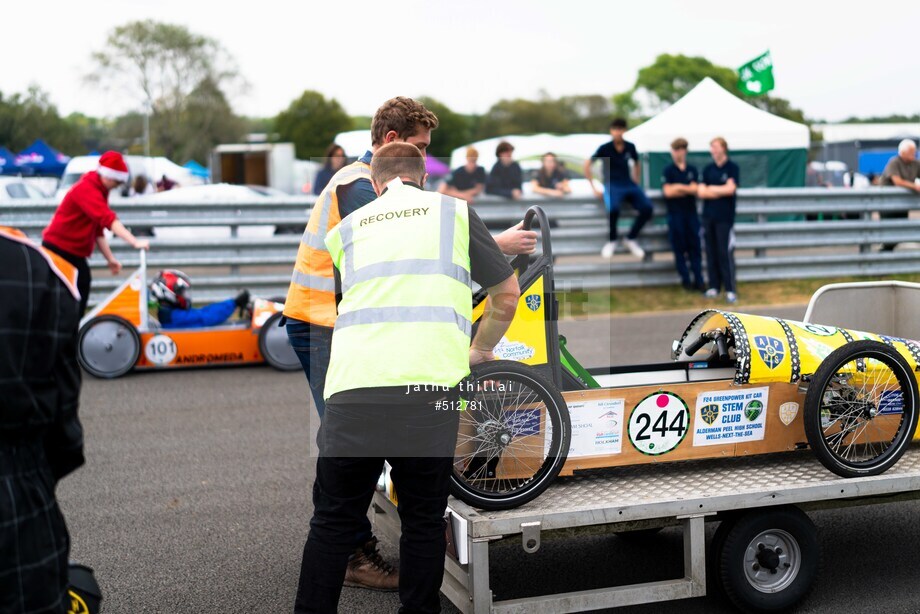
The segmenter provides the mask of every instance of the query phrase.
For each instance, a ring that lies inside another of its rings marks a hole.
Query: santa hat
[[[108,151],[100,156],[97,172],[102,177],[118,181],[123,183],[128,181],[129,177],[129,171],[123,157],[120,153],[113,151]]]

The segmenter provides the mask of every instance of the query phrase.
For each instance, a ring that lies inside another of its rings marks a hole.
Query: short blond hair
[[[466,150],[466,158],[469,159],[471,158],[478,159],[479,153],[477,149],[473,146],[469,146]]]
[[[717,136],[710,141],[710,144],[715,143],[719,143],[725,152],[727,153],[729,148],[726,139],[720,136]]]
[[[415,145],[403,142],[393,142],[382,147],[373,154],[371,165],[371,178],[379,187],[398,177],[407,177],[421,184],[426,172],[426,159]]]

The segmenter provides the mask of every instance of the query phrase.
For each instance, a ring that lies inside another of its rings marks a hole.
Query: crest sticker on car
[[[799,404],[795,402],[787,402],[780,405],[779,410],[779,416],[781,421],[785,426],[789,426],[793,421],[797,415],[799,410]]]
[[[540,308],[541,302],[541,296],[538,294],[530,294],[525,297],[525,303],[530,310],[536,312]]]
[[[785,349],[781,340],[777,338],[764,335],[759,335],[754,337],[755,345],[761,358],[768,368],[773,369],[777,368],[782,362],[785,355]]]

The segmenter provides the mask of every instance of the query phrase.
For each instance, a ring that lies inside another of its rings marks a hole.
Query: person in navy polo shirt
[[[737,302],[735,279],[734,246],[734,233],[733,229],[736,207],[736,192],[740,184],[740,172],[738,166],[728,158],[728,146],[724,138],[716,137],[709,143],[713,162],[704,167],[698,189],[698,197],[703,200],[702,220],[705,238],[709,287],[705,294],[707,298],[716,298],[723,286],[726,292],[726,299],[729,304]]]
[[[698,186],[699,173],[695,166],[687,164],[687,156],[688,142],[682,138],[677,138],[671,144],[671,154],[673,162],[664,168],[662,176],[662,190],[665,198],[669,236],[674,255],[675,265],[685,290],[705,291],[701,265],[700,222],[696,207],[696,197]]]
[[[636,257],[643,258],[645,253],[636,240],[642,228],[652,216],[652,205],[639,185],[640,169],[638,154],[634,144],[623,139],[627,126],[626,120],[617,117],[610,124],[611,141],[600,146],[584,165],[584,174],[593,187],[592,162],[598,159],[602,161],[604,193],[594,189],[595,195],[599,198],[603,198],[609,214],[609,242],[602,248],[601,255],[607,258],[612,257],[615,251],[617,239],[617,223],[622,200],[630,200],[638,215],[624,241],[625,247]],[[635,163],[630,177],[629,160]]]

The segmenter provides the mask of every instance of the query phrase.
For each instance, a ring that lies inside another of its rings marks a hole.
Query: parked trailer
[[[817,574],[820,555],[815,528],[804,510],[920,498],[920,451],[908,444],[917,436],[917,373],[920,369],[920,349],[913,326],[903,323],[920,299],[920,286],[882,283],[825,287],[814,296],[808,315],[833,318],[834,326],[709,310],[694,319],[674,347],[675,362],[594,370],[583,369],[558,341],[549,228],[544,214],[536,207],[524,218],[525,229],[538,217],[543,235],[543,255],[533,261],[515,259],[523,294],[516,317],[495,354],[530,364],[504,360],[478,365],[460,393],[464,402],[451,485],[450,540],[454,546],[447,558],[442,590],[463,612],[576,612],[706,595],[705,521],[721,521],[711,548],[712,580],[740,609],[759,612],[784,611],[807,595]],[[637,525],[649,527],[681,524],[684,536],[684,578],[648,583],[496,601],[489,584],[490,542],[520,535],[525,553],[539,550],[542,533],[597,527],[615,531],[636,529]],[[587,447],[575,443],[571,411],[588,401],[604,414],[590,418]],[[395,496],[386,478],[387,495],[378,492],[374,501],[383,530],[394,530]],[[693,358],[706,347],[708,356]]]
[[[815,527],[805,512],[811,510],[888,503],[920,498],[920,449],[913,445],[891,470],[882,475],[844,480],[828,472],[809,452],[608,469],[558,479],[538,499],[513,510],[482,512],[451,497],[449,505],[450,532],[458,554],[447,554],[441,591],[464,614],[556,613],[585,611],[706,596],[708,587],[717,587],[743,610],[762,612],[785,610],[807,595],[817,576],[820,553]],[[571,538],[571,530],[590,528],[615,532],[677,524],[683,528],[684,577],[668,580],[561,593],[545,593],[519,599],[500,599],[501,588],[490,585],[491,550],[498,540],[520,539],[524,554],[539,551],[542,539],[554,534],[561,539]],[[377,531],[398,538],[398,517],[394,503],[382,490],[373,497]],[[704,522],[720,522],[707,553]]]

